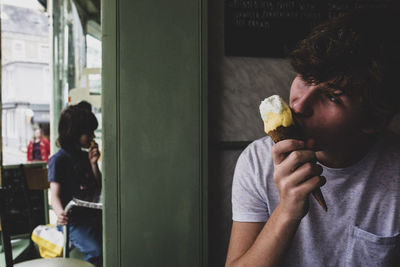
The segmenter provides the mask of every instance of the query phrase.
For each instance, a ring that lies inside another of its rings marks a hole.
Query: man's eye
[[[340,99],[336,96],[332,94],[326,94],[326,96],[328,99],[328,100],[337,104],[338,104],[340,103]]]

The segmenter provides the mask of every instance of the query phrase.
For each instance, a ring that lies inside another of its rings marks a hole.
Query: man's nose
[[[312,90],[315,88],[310,88],[293,101],[292,105],[292,109],[294,113],[301,116],[305,116],[307,117],[312,115],[313,113],[312,103],[314,96],[315,90]]]

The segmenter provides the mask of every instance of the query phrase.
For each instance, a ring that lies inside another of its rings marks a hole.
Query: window
[[[14,61],[23,61],[25,58],[25,43],[21,41],[17,41],[15,39],[12,43],[12,56]]]

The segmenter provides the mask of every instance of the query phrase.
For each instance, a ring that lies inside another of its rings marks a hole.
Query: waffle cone
[[[328,209],[322,193],[320,188],[318,188],[312,192],[313,197],[315,198],[320,205],[325,211],[326,212],[327,212],[327,208]]]
[[[280,126],[278,127],[274,130],[267,132],[267,133],[275,143],[287,139],[303,139],[301,132],[301,130],[297,127],[293,125],[286,127]]]

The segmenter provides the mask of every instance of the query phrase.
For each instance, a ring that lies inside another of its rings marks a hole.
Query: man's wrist
[[[293,226],[300,224],[302,218],[294,217],[292,214],[285,212],[281,205],[280,206],[279,202],[275,210],[277,218],[282,224],[287,225],[295,225]]]

